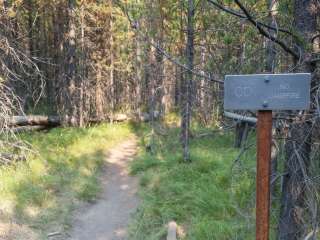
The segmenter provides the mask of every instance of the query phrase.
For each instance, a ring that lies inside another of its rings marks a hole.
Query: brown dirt
[[[106,158],[106,169],[102,178],[103,190],[101,197],[93,204],[81,207],[76,214],[72,230],[70,234],[70,240],[126,240],[128,236],[127,229],[131,214],[136,210],[138,204],[137,191],[137,179],[129,175],[128,164],[133,158],[135,156],[137,149],[136,140],[131,139],[124,142],[112,149]]]
[[[11,222],[12,223],[0,223],[0,240],[29,240],[38,239],[38,236],[27,226],[23,225],[19,225],[15,223]]]

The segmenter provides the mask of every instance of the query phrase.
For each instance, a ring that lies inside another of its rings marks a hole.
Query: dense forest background
[[[238,18],[218,9],[208,1],[195,2],[191,15],[192,26],[188,25],[188,2],[176,1],[117,2],[111,1],[31,1],[2,1],[1,32],[3,38],[1,48],[2,52],[1,61],[3,70],[1,78],[10,80],[10,86],[21,100],[22,110],[27,113],[59,114],[65,118],[66,122],[75,125],[85,125],[89,118],[105,119],[111,112],[122,111],[135,111],[148,110],[153,107],[162,112],[170,111],[180,106],[185,92],[184,86],[187,81],[188,50],[192,49],[192,67],[197,74],[192,78],[192,108],[199,119],[205,123],[217,120],[221,112],[222,86],[220,82],[225,74],[239,73],[286,72],[292,71],[293,61],[286,52],[280,51],[281,47],[277,47],[273,52],[278,52],[271,65],[267,70],[266,48],[269,44],[243,16]],[[282,1],[273,6],[278,25],[291,25],[293,18],[293,7],[291,2]],[[267,1],[247,2],[261,22],[270,22]],[[192,45],[186,49],[188,34],[192,30]],[[292,38],[292,35],[276,30],[279,37]],[[237,7],[231,0],[225,7]]]
[[[309,111],[291,112],[278,112],[274,114],[274,142],[285,140],[282,157],[274,160],[274,182],[281,177],[281,213],[279,219],[279,239],[299,239],[311,232],[315,234],[319,225],[318,194],[319,179],[313,171],[319,164],[319,66],[320,36],[319,27],[320,3],[316,0],[231,0],[217,1],[187,0],[183,1],[157,0],[94,1],[86,0],[0,0],[0,86],[1,128],[5,126],[13,115],[35,114],[59,116],[64,125],[84,127],[91,122],[110,120],[117,113],[123,113],[138,118],[145,113],[162,118],[169,112],[179,112],[181,116],[181,139],[184,161],[190,161],[189,140],[193,135],[190,130],[191,122],[195,120],[204,126],[225,127],[227,121],[223,116],[223,80],[225,74],[312,72],[311,106]],[[284,168],[283,174],[276,171],[277,161]],[[254,112],[237,112],[244,115],[256,117]]]

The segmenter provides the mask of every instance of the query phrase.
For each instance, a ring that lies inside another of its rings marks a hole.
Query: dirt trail
[[[136,209],[138,204],[138,200],[136,195],[137,191],[137,179],[129,175],[128,168],[128,164],[133,158],[137,150],[136,140],[127,140],[111,150],[106,158],[107,166],[103,178],[102,176],[103,190],[102,195],[95,204],[84,207],[80,209],[78,214],[75,216],[74,227],[70,235],[70,240],[123,240],[127,239],[127,227],[130,216]]]

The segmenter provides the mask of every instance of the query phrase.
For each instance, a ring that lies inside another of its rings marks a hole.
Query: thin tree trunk
[[[135,38],[136,44],[136,68],[136,83],[135,95],[136,99],[135,100],[135,109],[138,113],[139,117],[141,113],[142,95],[142,79],[143,81],[142,72],[142,43],[141,38],[138,33]]]
[[[82,4],[80,13],[81,33],[81,41],[80,39],[81,47],[81,56],[79,62],[80,67],[79,65],[80,75],[79,73],[80,86],[79,109],[79,126],[82,127],[85,125],[85,112],[84,96],[85,86],[84,82],[87,80],[85,74],[86,76],[85,52],[85,36],[84,27],[85,29],[84,23],[85,25],[84,18],[84,5]]]
[[[98,64],[96,68],[96,77],[95,96],[95,106],[96,118],[100,120],[104,118],[104,108],[103,110],[104,102],[104,97],[102,89],[102,69],[101,64]]]
[[[68,12],[69,22],[68,43],[67,52],[67,70],[68,94],[70,100],[68,108],[69,118],[69,123],[74,126],[78,125],[78,121],[79,121],[77,112],[78,110],[77,88],[76,63],[76,28],[75,24],[76,12],[75,14],[76,0],[69,0]]]
[[[275,43],[269,39],[267,39],[266,58],[266,72],[269,73],[274,73],[275,69],[276,58],[276,54]],[[277,174],[277,149],[275,148],[275,144],[273,144],[273,152],[271,160],[271,181],[270,185],[271,193],[271,199],[272,201],[272,197],[275,193],[275,183],[274,179],[276,178]],[[277,1],[275,0],[267,0],[267,1],[269,8],[269,24],[273,27],[277,27],[276,17],[277,13]],[[269,29],[269,34],[274,37],[276,38],[276,31]],[[274,130],[273,133],[273,137],[275,133],[275,131]]]
[[[175,99],[174,97],[175,103],[175,107],[182,106],[182,97],[183,85],[184,73],[183,75],[184,70],[182,67],[178,66],[176,66],[176,71],[175,92]],[[184,26],[183,15],[184,10],[183,1],[180,1],[179,8],[180,8],[179,19],[180,24],[179,36],[179,47],[178,45],[179,56],[182,58],[184,58],[184,44],[185,40],[184,35]]]
[[[113,28],[113,12],[112,14],[113,9],[112,0],[109,1],[110,13],[110,24],[109,28],[110,36],[110,70],[109,74],[110,84],[110,88],[111,112],[114,112],[115,110],[115,91],[114,72],[114,47]]]
[[[182,117],[181,129],[183,152],[183,157],[184,161],[190,161],[190,152],[189,148],[190,132],[191,113],[192,95],[192,87],[193,77],[192,73],[194,56],[194,17],[195,11],[194,4],[194,0],[188,0],[187,23],[187,37],[186,54],[187,66],[189,70],[186,74],[185,80],[183,84],[183,105],[181,111],[181,119]]]

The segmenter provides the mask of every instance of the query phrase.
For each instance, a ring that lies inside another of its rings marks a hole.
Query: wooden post
[[[301,110],[308,109],[310,105],[310,93],[311,73],[296,73],[294,74],[263,74],[241,75],[226,75],[224,83],[224,110],[255,110],[259,109],[258,113],[257,134],[257,158],[256,213],[256,240],[269,240],[269,219],[270,197],[270,189],[271,153],[272,131],[272,110]]]
[[[271,160],[271,154],[272,132],[272,110],[262,110],[258,112],[257,135],[257,167],[256,190],[256,240],[269,240],[269,224],[270,192],[270,182]]]

